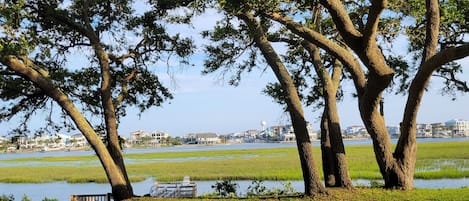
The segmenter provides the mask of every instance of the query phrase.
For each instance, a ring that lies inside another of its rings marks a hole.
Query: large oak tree
[[[397,7],[388,7],[388,2],[379,0],[366,2],[346,3],[336,0],[323,0],[319,1],[299,1],[285,2],[277,7],[265,10],[257,10],[258,14],[276,21],[307,41],[318,46],[340,60],[351,75],[354,83],[358,100],[358,105],[361,117],[373,141],[375,155],[386,187],[409,189],[413,188],[413,176],[416,157],[416,116],[424,92],[432,74],[450,62],[466,57],[469,53],[469,46],[463,39],[448,46],[442,46],[438,47],[440,34],[440,8],[437,0],[426,0],[426,14],[422,22],[425,26],[424,37],[424,42],[419,44],[423,52],[419,57],[421,61],[407,91],[408,97],[403,119],[401,123],[401,134],[396,148],[392,151],[390,139],[380,107],[383,91],[390,87],[395,75],[396,67],[402,70],[403,66],[392,66],[396,60],[390,60],[385,53],[384,49],[381,45],[385,39],[396,38],[390,28],[396,28],[389,22],[396,22],[392,18],[401,14],[407,17],[414,17],[405,12],[400,13]],[[313,29],[303,24],[302,18],[297,16],[308,15],[315,3],[319,3],[326,8],[346,46],[335,42]],[[454,79],[448,78],[460,87],[461,83]],[[382,17],[383,11],[390,11],[389,15]],[[391,2],[401,5],[406,5],[406,2]],[[458,21],[460,27],[464,27],[464,21]],[[467,29],[461,28],[462,33],[467,35]],[[407,70],[404,76],[411,76]],[[402,26],[396,29],[403,30]],[[300,10],[303,14],[297,14]]]
[[[166,9],[174,8],[177,4],[170,7],[155,3],[153,7],[143,14],[137,14],[131,1],[78,0],[65,2],[59,1],[2,1],[0,8],[0,21],[2,25],[0,36],[0,82],[1,98],[6,106],[2,110],[0,116],[1,120],[8,120],[15,116],[22,116],[22,123],[18,132],[27,132],[27,121],[39,111],[45,110],[47,123],[59,129],[63,126],[79,129],[96,153],[104,169],[112,189],[114,200],[122,200],[132,198],[133,192],[123,160],[118,132],[119,118],[126,115],[127,107],[134,107],[142,111],[148,108],[159,105],[164,101],[172,97],[170,93],[159,81],[153,69],[162,58],[173,54],[181,58],[188,56],[192,50],[192,42],[177,35],[172,36],[166,33],[162,19],[167,15]],[[54,109],[53,105],[58,105],[60,109]],[[59,124],[60,120],[62,115],[63,124]]]

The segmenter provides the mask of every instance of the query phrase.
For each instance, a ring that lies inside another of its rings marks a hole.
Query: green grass
[[[271,148],[267,149],[226,150],[208,151],[180,152],[166,152],[135,154],[126,154],[125,158],[139,162],[127,163],[127,169],[132,181],[140,181],[150,177],[154,178],[160,181],[178,181],[186,175],[190,175],[192,180],[217,180],[221,179],[246,180],[301,180],[301,174],[300,166],[296,148]],[[108,182],[101,166],[91,162],[98,160],[96,156],[75,156],[73,157],[52,157],[4,160],[0,163],[39,162],[50,163],[54,165],[44,165],[34,166],[28,165],[0,167],[0,182],[22,183],[27,182],[38,183],[42,182],[65,181],[76,183],[91,182]],[[463,142],[424,143],[418,144],[418,154],[416,166],[415,178],[427,179],[450,178],[460,178],[469,177],[469,141]],[[371,145],[346,146],[350,174],[352,178],[377,179],[381,178]],[[320,164],[320,148],[314,147],[315,160]],[[68,162],[79,162],[80,166],[60,165]],[[169,161],[164,159],[181,159],[173,161]]]
[[[335,189],[332,188],[328,190],[328,194],[318,196],[312,199],[308,198],[296,197],[254,198],[238,199],[234,198],[230,199],[216,199],[218,198],[210,199],[205,198],[187,199],[181,199],[184,201],[193,201],[224,200],[257,200],[272,201],[279,200],[302,201],[308,201],[312,200],[319,201],[330,201],[332,200],[349,201],[361,200],[366,201],[387,201],[391,200],[408,201],[458,201],[467,200],[469,197],[469,188],[449,189],[440,190],[438,189],[418,189],[410,191],[390,190],[385,190],[377,188],[357,188],[353,190]],[[176,200],[174,199],[150,198],[147,197],[134,198],[133,201],[147,201]]]

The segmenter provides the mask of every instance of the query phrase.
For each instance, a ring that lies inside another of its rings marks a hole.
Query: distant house
[[[251,129],[252,130],[248,130],[243,133],[243,141],[246,142],[255,142],[255,141],[261,133],[261,132],[257,130]]]
[[[130,133],[130,137],[129,138],[128,143],[133,144],[143,144],[143,143],[145,140],[145,138],[149,138],[150,136],[151,135],[147,132],[141,130],[137,130]]]
[[[89,144],[86,139],[84,135],[80,133],[72,135],[71,135],[69,139],[69,142],[73,145],[71,146],[78,147],[89,146]]]
[[[355,126],[350,126],[345,129],[345,136],[350,137],[364,137],[368,136],[368,133],[365,127],[360,125],[353,125]]]
[[[221,141],[217,134],[213,133],[192,133],[194,134],[189,134],[183,137],[185,143],[190,144],[217,144],[221,143]]]
[[[446,124],[440,123],[433,123],[432,125],[431,123],[432,129],[432,136],[435,137],[450,137],[452,136],[452,132],[444,125]]]
[[[432,125],[430,124],[417,124],[416,138],[417,137],[426,138],[433,137],[432,130]]]
[[[294,129],[292,125],[287,125],[282,127],[281,131],[277,137],[278,142],[279,141],[288,142],[292,142],[296,141],[296,137]],[[318,133],[314,131],[313,130],[311,124],[308,123],[307,125],[307,129],[309,137],[311,140],[315,140],[318,139]]]
[[[469,121],[458,119],[455,119],[445,122],[445,126],[451,131],[451,136],[454,137],[464,137],[469,136]]]
[[[151,139],[151,143],[154,144],[161,144],[166,139],[170,136],[169,135],[167,132],[161,131],[155,131],[150,134]]]

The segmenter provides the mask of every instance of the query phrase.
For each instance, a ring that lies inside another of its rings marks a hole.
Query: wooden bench
[[[78,195],[71,195],[71,201],[109,201],[113,200],[111,192],[106,194],[96,194]]]

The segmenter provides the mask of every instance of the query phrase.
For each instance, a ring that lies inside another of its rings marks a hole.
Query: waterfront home
[[[192,133],[184,136],[183,139],[186,144],[217,144],[221,143],[221,139],[214,133]]]
[[[431,123],[432,129],[432,136],[437,138],[441,137],[443,138],[452,137],[451,132],[452,134],[451,130],[450,130],[446,127],[444,123],[433,123],[432,125]]]
[[[169,134],[167,132],[161,131],[155,131],[150,134],[151,139],[151,143],[154,144],[160,144],[164,143],[167,138],[169,138]]]
[[[433,136],[432,131],[432,125],[430,124],[417,124],[417,128],[416,135],[418,137],[424,138],[428,138]]]
[[[79,133],[80,134],[75,134],[71,136],[70,135],[69,141],[72,145],[74,147],[82,147],[87,146],[89,145],[86,139],[83,134]]]
[[[469,137],[469,121],[458,119],[453,119],[446,122],[445,121],[445,125],[451,132],[451,136],[454,137]]]
[[[128,142],[130,144],[143,144],[145,140],[145,139],[150,138],[150,134],[147,132],[142,130],[138,130],[130,133],[130,136]]]

